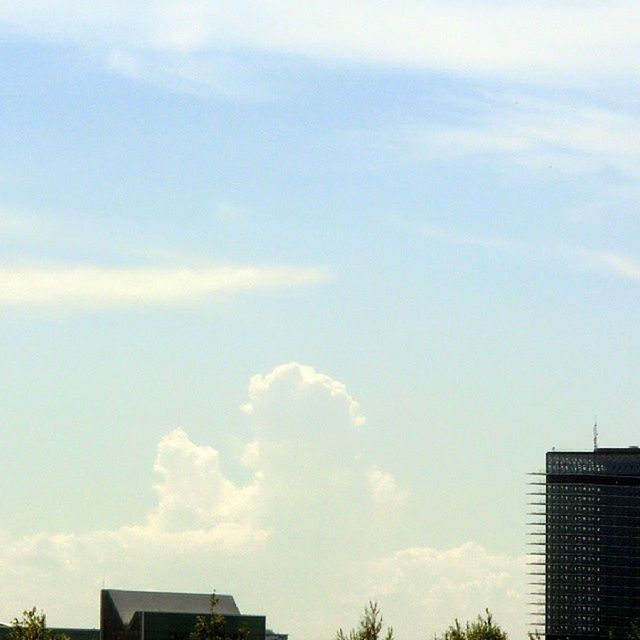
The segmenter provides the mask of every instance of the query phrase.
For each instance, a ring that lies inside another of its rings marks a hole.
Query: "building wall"
[[[626,637],[630,623],[640,617],[640,449],[599,449],[593,452],[548,452],[546,465],[545,570],[545,631],[548,640],[588,640]]]
[[[190,634],[194,629],[198,616],[193,614],[154,612],[146,612],[135,615],[132,625],[132,632],[127,640],[188,640]],[[224,615],[225,625],[225,633],[231,638],[241,629],[247,629],[247,640],[264,640],[265,634],[265,618],[261,616],[252,616],[242,615],[238,616]],[[136,627],[137,632],[133,634]],[[138,618],[139,622],[134,619]]]
[[[126,640],[126,628],[108,591],[103,589],[100,595],[100,628],[101,632],[100,637],[101,640]]]

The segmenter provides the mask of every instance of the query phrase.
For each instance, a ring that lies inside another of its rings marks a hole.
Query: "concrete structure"
[[[532,559],[530,563],[534,598],[542,608],[534,625],[550,640],[613,640],[626,638],[631,621],[640,619],[640,448],[597,448],[590,452],[547,452],[545,473],[534,474],[531,531]]]

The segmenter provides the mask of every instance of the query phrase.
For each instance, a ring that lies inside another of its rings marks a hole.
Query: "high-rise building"
[[[532,497],[532,514],[530,575],[534,599],[543,607],[533,625],[549,640],[614,640],[626,637],[632,622],[640,620],[640,449],[636,447],[624,448],[596,448],[590,452],[547,452],[545,472],[534,474]]]

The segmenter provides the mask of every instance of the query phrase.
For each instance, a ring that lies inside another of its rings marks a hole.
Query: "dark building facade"
[[[100,616],[101,640],[187,640],[199,616],[210,615],[211,594],[193,594],[106,589],[101,591]],[[226,634],[232,636],[241,629],[246,630],[246,640],[265,640],[265,616],[242,615],[231,595],[218,595],[214,612],[223,616]]]
[[[544,608],[534,625],[550,640],[615,640],[625,638],[633,621],[640,619],[640,448],[597,448],[590,452],[547,452],[545,472],[537,475],[533,485],[533,515],[531,576],[534,594]]]
[[[71,640],[187,640],[195,627],[198,617],[211,615],[211,594],[196,594],[103,589],[100,594],[100,629],[52,628],[52,630],[66,635]],[[228,595],[219,595],[213,612],[223,616],[225,636],[234,637],[238,631],[243,630],[245,640],[265,640],[266,626],[264,616],[245,615],[240,612],[232,596]],[[0,624],[0,640],[10,640],[11,627]]]

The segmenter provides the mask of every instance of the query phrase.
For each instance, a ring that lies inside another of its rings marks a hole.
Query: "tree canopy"
[[[34,606],[31,610],[24,611],[20,619],[15,617],[11,624],[10,640],[69,640],[68,636],[62,633],[47,628],[46,623],[46,615],[41,610],[39,614]]]
[[[336,640],[379,640],[384,637],[384,640],[394,640],[393,629],[388,627],[384,636],[382,635],[383,619],[378,605],[376,601],[369,601],[360,619],[358,627],[345,634],[342,629],[339,629],[336,635]]]
[[[433,640],[508,640],[507,634],[494,620],[490,611],[486,609],[484,618],[481,614],[473,622],[466,622],[463,627],[456,618],[453,624],[440,635],[436,634]],[[369,601],[360,619],[358,627],[346,633],[340,628],[336,634],[335,640],[395,640],[392,627],[388,627],[383,633],[383,619],[377,601]],[[529,640],[539,640],[539,636],[530,634]],[[640,635],[636,638],[629,638],[629,640],[640,640]]]
[[[210,615],[206,616],[198,616],[195,626],[189,637],[189,640],[247,640],[249,635],[248,630],[242,627],[236,630],[231,630],[224,615],[214,612],[219,599],[214,592],[210,600]]]
[[[494,622],[493,617],[489,610],[485,610],[486,617],[479,615],[475,621],[466,623],[463,628],[457,619],[441,636],[436,635],[434,640],[508,640],[506,632],[498,625]]]

